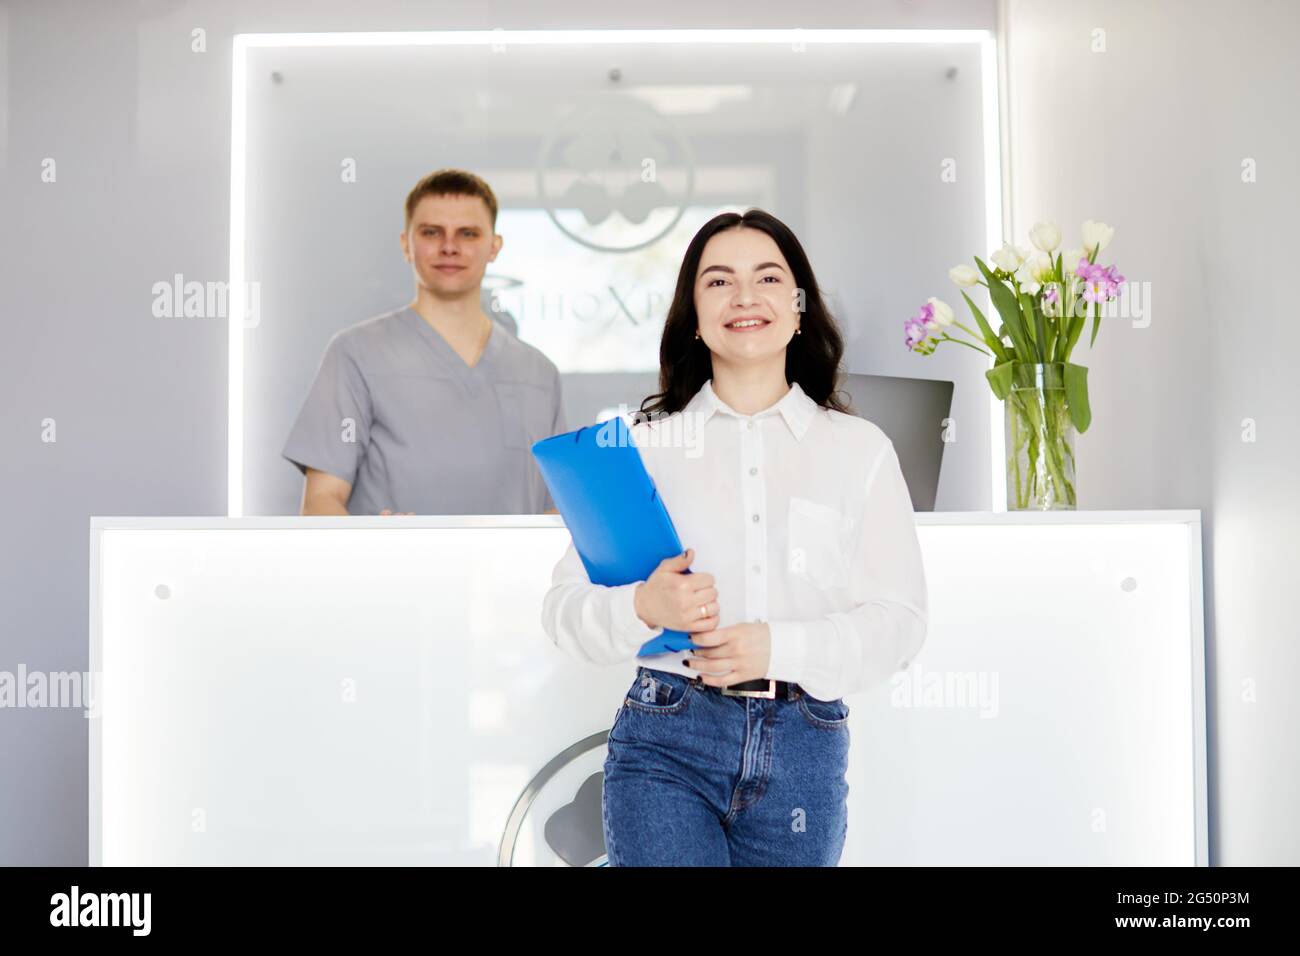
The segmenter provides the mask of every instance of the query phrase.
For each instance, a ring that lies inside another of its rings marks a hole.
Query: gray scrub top
[[[308,466],[352,482],[348,508],[350,514],[376,514],[386,508],[423,514],[537,514],[555,508],[529,449],[535,441],[566,430],[558,369],[541,351],[510,334],[495,322],[476,367],[469,368],[448,342],[410,307],[369,319],[337,333],[329,342],[306,399],[282,452],[304,475]]]

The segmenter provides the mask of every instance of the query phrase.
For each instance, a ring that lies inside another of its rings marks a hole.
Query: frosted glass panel
[[[417,863],[495,864],[505,836],[516,864],[584,865],[600,858],[599,774],[607,731],[633,675],[633,663],[598,669],[561,656],[540,630],[540,605],[569,536],[557,519],[540,517],[511,525],[507,519],[217,519],[99,519],[97,563],[92,568],[92,668],[103,673],[91,731],[91,859],[108,864]],[[1192,544],[1200,526],[1176,521],[1095,524],[988,520],[922,515],[920,533],[931,596],[932,628],[920,657],[890,683],[851,699],[850,808],[845,864],[1193,864],[1204,773],[1197,771],[1199,573]]]
[[[980,44],[976,43],[715,43],[670,44],[417,46],[252,48],[247,52],[246,277],[260,284],[258,321],[244,332],[245,514],[297,514],[302,478],[279,454],[327,341],[338,330],[411,301],[414,281],[398,247],[405,196],[420,177],[440,166],[466,167],[485,177],[498,195],[503,249],[489,270],[484,293],[513,319],[520,337],[541,349],[564,372],[657,371],[658,340],[685,246],[698,227],[718,212],[757,204],[786,221],[802,239],[847,340],[846,367],[851,372],[957,379],[955,414],[975,436],[987,431],[987,387],[978,366],[941,357],[922,365],[901,346],[901,323],[926,298],[948,287],[947,268],[985,249],[987,238]],[[947,453],[968,484],[985,475],[974,443]]]

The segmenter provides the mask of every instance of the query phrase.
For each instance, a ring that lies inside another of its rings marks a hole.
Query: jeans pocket
[[[830,702],[811,697],[805,693],[798,698],[799,711],[808,723],[820,729],[838,729],[847,727],[850,710],[842,698]]]
[[[659,714],[671,714],[679,712],[685,707],[694,688],[691,679],[682,675],[641,667],[627,693],[624,706],[636,712]]]

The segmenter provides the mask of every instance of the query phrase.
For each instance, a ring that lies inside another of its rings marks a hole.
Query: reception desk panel
[[[595,667],[562,656],[540,630],[541,601],[569,537],[558,516],[521,517],[243,518],[95,518],[91,530],[91,667],[98,684],[91,720],[90,861],[105,864],[441,864],[588,865],[601,863],[599,784],[604,741],[636,666]],[[1204,702],[1199,514],[1195,512],[1102,512],[1034,515],[925,513],[917,515],[930,595],[930,629],[924,649],[906,671],[852,698],[849,828],[843,864],[1184,864],[1205,863]]]

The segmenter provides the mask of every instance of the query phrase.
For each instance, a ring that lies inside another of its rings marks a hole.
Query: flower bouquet
[[[905,322],[905,343],[910,350],[928,356],[943,342],[961,343],[993,358],[994,366],[985,373],[995,395],[1005,403],[1008,507],[1013,510],[1051,510],[1076,508],[1074,431],[1085,432],[1090,423],[1086,368],[1069,361],[1091,313],[1090,347],[1096,341],[1103,305],[1116,297],[1123,279],[1114,266],[1102,267],[1095,260],[1114,235],[1113,227],[1089,220],[1082,225],[1083,247],[1052,255],[1062,241],[1059,228],[1051,223],[1038,223],[1029,233],[1034,252],[1007,244],[991,255],[992,268],[975,256],[976,269],[964,264],[949,270],[973,316],[978,332],[955,320],[952,309],[942,301],[931,297],[918,314]],[[997,333],[964,289],[984,285],[1001,320]],[[950,334],[950,328],[962,331],[974,341]]]

